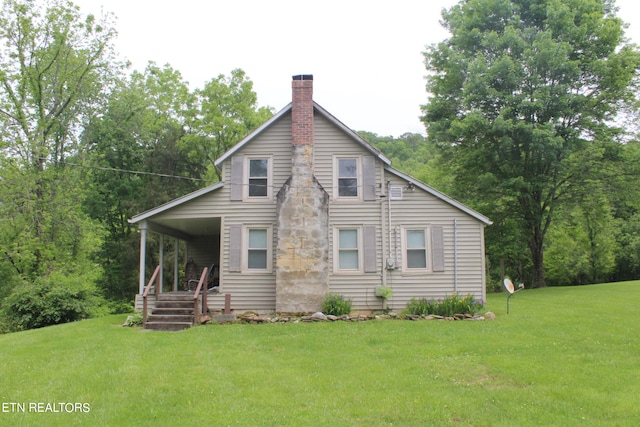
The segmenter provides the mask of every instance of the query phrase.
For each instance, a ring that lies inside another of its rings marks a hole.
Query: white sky
[[[351,129],[374,132],[382,136],[392,135],[397,137],[406,132],[426,133],[420,119],[420,105],[426,103],[425,70],[422,53],[426,46],[444,40],[448,35],[439,24],[441,10],[456,4],[457,0],[296,0],[185,0],[177,1],[139,0],[72,0],[81,8],[81,12],[99,14],[101,6],[118,17],[116,48],[122,57],[131,61],[134,69],[142,71],[150,60],[160,65],[168,64],[180,72],[193,88],[200,88],[208,81],[220,74],[228,75],[235,68],[242,68],[253,82],[260,106],[270,106],[278,110],[285,106],[291,99],[291,75],[314,74],[314,99]],[[630,26],[626,34],[640,45],[640,3],[635,0],[618,0],[619,14]]]

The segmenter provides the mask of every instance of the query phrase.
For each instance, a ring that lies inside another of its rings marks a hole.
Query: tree
[[[220,172],[214,166],[215,160],[253,130],[262,124],[274,114],[270,107],[257,107],[257,96],[253,89],[253,82],[248,79],[244,71],[240,69],[234,69],[228,77],[221,74],[205,84],[204,88],[196,91],[197,100],[192,112],[193,116],[189,124],[189,134],[184,141],[190,148],[192,155],[201,161],[207,162],[209,169],[209,178],[221,179]]]
[[[115,35],[109,14],[99,19],[92,15],[83,17],[72,3],[61,0],[52,0],[42,5],[38,2],[26,0],[5,0],[0,11],[0,71],[0,148],[3,154],[0,161],[0,253],[4,290],[1,295],[11,299],[10,292],[19,293],[31,284],[38,282],[54,283],[63,288],[72,281],[82,281],[91,288],[97,269],[90,257],[102,230],[94,227],[81,209],[85,194],[81,172],[66,166],[66,161],[79,153],[78,134],[83,122],[98,106],[116,68],[111,43]]]
[[[99,281],[100,287],[108,298],[115,301],[129,300],[137,287],[138,249],[138,235],[127,219],[139,213],[196,189],[203,184],[200,179],[206,169],[206,162],[189,155],[189,146],[183,142],[186,133],[187,111],[193,97],[179,72],[167,65],[160,67],[150,62],[143,73],[134,71],[129,78],[120,80],[110,95],[106,108],[101,115],[92,119],[83,134],[83,142],[87,150],[87,162],[97,168],[91,172],[92,197],[86,201],[86,209],[94,219],[105,227],[106,234],[97,258],[104,269],[104,275]]]
[[[108,14],[99,23],[93,15],[82,18],[77,7],[70,2],[62,0],[53,0],[43,9],[35,1],[5,0],[0,16],[0,39],[7,48],[0,50],[0,122],[4,125],[3,138],[7,145],[5,151],[9,156],[16,157],[41,172],[49,164],[58,164],[64,162],[65,156],[76,149],[74,136],[82,122],[82,118],[93,108],[108,83],[111,72],[113,56],[111,42],[115,35]]]
[[[427,48],[425,54],[430,101],[423,108],[429,139],[449,151],[461,197],[492,208],[484,212],[497,219],[512,218],[520,238],[526,242],[532,267],[531,279],[535,287],[545,286],[544,257],[545,238],[557,207],[572,187],[578,186],[588,178],[592,166],[603,157],[600,142],[612,140],[620,131],[612,123],[621,107],[634,99],[634,80],[640,64],[640,52],[632,45],[626,44],[622,21],[615,14],[614,2],[610,0],[465,0],[443,12],[443,24],[452,37]]]
[[[557,209],[556,216],[548,234],[546,254],[549,255],[546,264],[547,277],[553,283],[559,285],[572,285],[594,283],[599,283],[609,280],[615,267],[616,238],[619,222],[612,217],[610,204],[599,182],[591,182],[586,184],[575,204],[570,202]]]

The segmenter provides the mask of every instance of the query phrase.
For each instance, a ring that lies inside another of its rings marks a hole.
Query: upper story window
[[[358,156],[336,156],[334,159],[334,199],[354,199],[358,200],[362,199],[362,171],[361,158]]]
[[[272,188],[273,160],[271,155],[250,155],[248,156],[239,155],[231,157],[230,168],[230,200],[235,201],[262,201],[272,199]]]
[[[248,197],[268,197],[268,169],[269,164],[268,159],[264,158],[248,158],[249,165],[248,188]]]
[[[358,174],[357,159],[353,158],[342,158],[338,160],[338,197],[358,197]]]

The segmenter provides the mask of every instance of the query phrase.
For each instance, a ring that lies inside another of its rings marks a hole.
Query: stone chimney
[[[276,258],[276,311],[282,313],[308,313],[320,310],[322,301],[328,290],[328,257],[329,253],[328,220],[329,196],[314,175],[314,129],[313,76],[309,75],[293,75],[291,116],[292,120],[291,134],[292,138],[292,164],[291,175],[277,194],[277,214],[278,218]]]

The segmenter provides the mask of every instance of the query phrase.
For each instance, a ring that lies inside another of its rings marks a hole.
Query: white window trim
[[[411,274],[413,273],[420,274],[432,272],[432,261],[431,256],[432,252],[431,241],[431,226],[401,226],[401,239],[402,261],[402,272]],[[419,230],[424,232],[425,242],[425,246],[426,268],[409,268],[407,264],[408,259],[407,252],[407,231],[415,231]]]
[[[272,273],[273,269],[273,226],[270,224],[246,224],[242,226],[242,238],[241,261],[241,272],[245,274],[257,274]],[[266,250],[267,264],[267,269],[249,269],[248,266],[249,238],[249,230],[253,229],[267,230],[267,246]]]
[[[243,176],[243,201],[248,202],[258,202],[269,201],[273,199],[273,155],[244,155]],[[259,160],[262,159],[267,159],[267,196],[249,196],[249,188],[250,160]]]
[[[347,275],[354,274],[364,274],[364,252],[363,231],[363,227],[359,225],[355,226],[351,225],[345,225],[343,226],[338,226],[334,227],[333,240],[333,269],[334,273]],[[339,242],[339,235],[341,230],[357,230],[358,269],[340,269],[339,258],[340,251]]]
[[[357,154],[351,155],[334,155],[333,160],[333,199],[341,201],[363,201],[363,173],[362,156]],[[355,159],[357,171],[356,175],[357,183],[357,196],[339,196],[339,161],[344,159]]]

